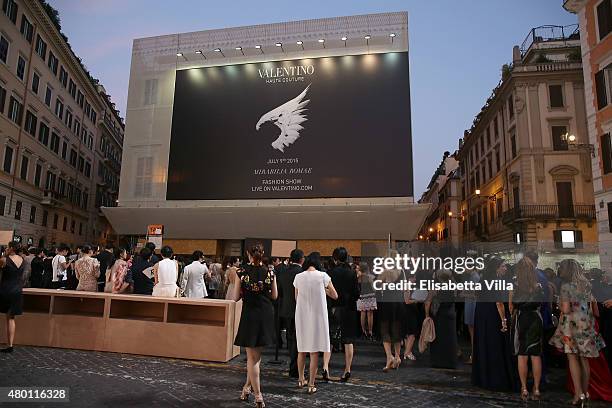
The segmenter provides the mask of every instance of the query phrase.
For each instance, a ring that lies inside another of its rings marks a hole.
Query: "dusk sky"
[[[124,116],[126,107],[132,44],[134,38],[193,31],[316,18],[394,11],[409,11],[409,37],[415,194],[417,200],[427,185],[445,150],[455,151],[464,129],[468,128],[500,78],[501,66],[512,59],[512,47],[521,43],[532,27],[543,25],[560,25],[575,24],[578,18],[562,9],[562,0],[446,0],[442,1],[426,0],[311,0],[307,2],[269,0],[265,1],[239,0],[225,1],[191,0],[161,1],[137,0],[50,0],[51,4],[60,11],[63,32],[67,35],[74,50],[95,77],[99,78]]]

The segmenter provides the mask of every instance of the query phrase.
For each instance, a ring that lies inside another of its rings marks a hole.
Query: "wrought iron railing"
[[[506,224],[519,220],[531,219],[542,220],[567,219],[573,219],[594,220],[596,217],[595,206],[586,204],[569,204],[567,205],[521,205],[504,212],[502,216],[502,222]]]
[[[578,40],[580,37],[580,33],[578,24],[572,24],[567,26],[545,25],[531,29],[520,47],[521,56],[525,55],[531,46],[535,43],[541,43],[551,41],[563,41]]]

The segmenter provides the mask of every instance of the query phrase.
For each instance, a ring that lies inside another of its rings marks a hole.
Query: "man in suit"
[[[106,279],[106,273],[108,268],[112,265],[114,260],[114,256],[113,252],[114,248],[112,244],[107,243],[104,250],[99,253],[96,257],[100,264],[100,275],[98,278],[98,292],[104,292],[105,285]]]
[[[302,250],[298,249],[293,249],[290,255],[290,264],[285,268],[283,268],[277,276],[277,280],[279,299],[279,317],[283,319],[286,330],[288,349],[290,358],[289,371],[289,377],[298,378],[297,359],[298,353],[297,348],[295,322],[295,311],[296,307],[295,290],[293,284],[296,275],[302,272],[302,265],[304,262],[304,254]]]

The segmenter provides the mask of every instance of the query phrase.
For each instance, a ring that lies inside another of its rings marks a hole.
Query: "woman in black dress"
[[[509,311],[506,307],[508,296],[507,291],[485,290],[483,282],[483,290],[478,293],[475,309],[472,378],[472,385],[494,391],[514,391],[516,383],[515,368],[511,357],[512,351],[509,333]],[[490,281],[503,278],[506,273],[506,266],[501,258],[489,258],[481,280]]]
[[[265,407],[260,387],[260,366],[262,347],[276,343],[275,330],[274,307],[271,300],[275,300],[278,295],[276,280],[273,271],[268,269],[262,262],[263,252],[263,245],[257,242],[248,251],[249,263],[237,273],[237,279],[234,283],[232,299],[236,301],[243,299],[242,313],[238,330],[234,343],[237,346],[245,347],[247,356],[247,378],[239,399],[246,401],[252,392],[255,396],[256,406],[260,408]]]
[[[400,354],[401,346],[401,341],[404,336],[404,326],[405,314],[404,293],[396,290],[379,290],[377,293],[378,316],[380,334],[386,356],[386,364],[382,372],[386,372],[391,369],[397,369],[401,362]],[[395,269],[387,269],[376,278],[383,283],[399,283],[404,277],[403,273],[399,270]]]
[[[514,350],[518,358],[518,368],[521,385],[521,398],[526,401],[530,396],[527,388],[528,362],[531,360],[534,381],[532,399],[540,400],[540,392],[539,388],[542,372],[543,330],[543,321],[540,312],[540,306],[544,298],[543,288],[539,285],[536,274],[536,267],[529,258],[525,257],[517,263],[516,268],[517,273],[515,286],[509,297],[511,311],[513,318],[512,331],[514,343]]]
[[[456,296],[455,291],[449,290],[439,290],[441,291],[430,292],[428,299],[425,304],[425,316],[433,318],[435,327],[435,339],[430,345],[430,360],[432,368],[440,368],[455,369],[457,364],[458,341],[456,327],[456,315],[455,306]],[[435,273],[434,280],[439,283],[449,283],[452,279],[452,272],[449,270],[440,270]]]
[[[0,260],[0,267],[2,270],[2,275],[0,279],[0,313],[6,313],[6,326],[8,347],[0,350],[0,352],[9,353],[13,351],[13,344],[15,333],[15,315],[22,315],[23,300],[22,293],[24,274],[24,270],[23,259],[20,255],[21,251],[17,243],[11,242],[8,247],[4,256]]]

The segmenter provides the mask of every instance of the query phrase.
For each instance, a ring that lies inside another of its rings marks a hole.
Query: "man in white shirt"
[[[52,288],[58,288],[65,287],[67,283],[67,270],[70,264],[66,259],[66,256],[69,250],[69,246],[63,244],[58,247],[57,252],[55,256],[52,261],[53,274],[52,279]]]
[[[210,273],[205,263],[203,263],[204,255],[202,251],[196,250],[192,256],[192,263],[186,266],[183,271],[182,277],[181,288],[185,297],[194,298],[206,298],[208,295],[204,279],[206,276],[210,277]]]

